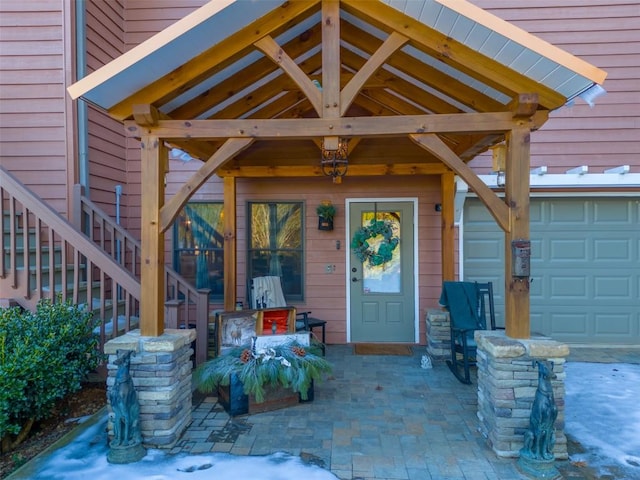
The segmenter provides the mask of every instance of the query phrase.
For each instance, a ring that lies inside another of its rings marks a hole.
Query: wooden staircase
[[[101,320],[96,332],[100,337],[101,347],[109,340],[139,326],[140,298],[140,243],[83,195],[79,186],[74,189],[74,224],[70,223],[30,191],[6,170],[0,167],[0,204],[2,208],[2,228],[0,260],[0,306],[16,304],[33,311],[41,298],[70,300],[75,304],[85,305]],[[195,359],[197,364],[206,360],[209,310],[209,290],[196,290],[175,271],[165,267],[165,328],[196,328],[197,334]]]

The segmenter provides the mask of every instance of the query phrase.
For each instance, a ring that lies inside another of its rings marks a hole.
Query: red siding
[[[604,169],[629,164],[633,173],[640,173],[640,124],[637,113],[640,108],[640,21],[640,3],[636,0],[588,0],[577,2],[570,0],[538,0],[524,4],[516,1],[492,0],[471,0],[477,5],[606,71],[608,75],[604,84],[607,94],[597,99],[593,109],[578,98],[573,106],[568,106],[553,112],[549,121],[531,137],[531,167],[548,166],[548,173],[563,173],[574,166],[589,165],[591,173],[602,173]],[[491,163],[487,155],[472,162],[483,173],[488,173]]]
[[[607,95],[598,99],[593,109],[578,100],[574,106],[557,110],[541,131],[532,134],[532,167],[547,165],[549,173],[561,173],[574,166],[587,165],[596,173],[613,166],[630,164],[634,173],[640,172],[640,124],[637,113],[640,105],[640,2],[628,0],[538,0],[526,3],[518,0],[471,0],[478,5],[607,71]],[[67,211],[67,193],[74,175],[70,125],[65,86],[71,82],[69,11],[74,2],[63,0],[14,1],[0,0],[0,162],[62,213]],[[349,241],[344,234],[344,198],[369,197],[419,197],[420,312],[436,303],[440,286],[440,217],[432,206],[439,201],[439,180],[435,177],[367,179],[347,178],[341,186],[333,186],[328,179],[238,180],[238,255],[240,276],[237,287],[241,299],[244,295],[245,208],[247,200],[274,199],[304,200],[306,205],[307,295],[305,307],[329,321],[328,340],[333,343],[346,340],[344,258]],[[88,71],[93,71],[207,2],[202,0],[86,0]],[[139,238],[141,181],[139,143],[123,137],[121,124],[108,118],[104,112],[89,108],[89,149],[91,198],[114,215],[114,185],[121,184],[124,190],[122,224]],[[339,208],[334,232],[321,232],[316,229],[315,205],[328,198]],[[184,164],[172,160],[167,193],[171,196],[201,163],[197,162]],[[194,196],[194,200],[222,199],[222,185],[213,178]],[[486,155],[471,162],[482,173],[487,173],[491,165]],[[336,264],[337,270],[332,276],[323,272],[325,263]],[[342,250],[335,250],[335,240],[342,240]],[[420,321],[421,339],[424,343],[424,322]],[[170,250],[171,239],[168,231],[167,246]]]
[[[90,106],[88,116],[89,142],[89,182],[91,199],[114,218],[116,214],[115,185],[122,185],[124,194],[121,200],[121,219],[123,224],[127,224],[127,197],[128,185],[125,142],[122,124],[112,119],[104,112]],[[124,53],[124,1],[91,1],[85,3],[86,37],[86,57],[87,73],[94,71]]]
[[[29,184],[35,192],[63,214],[67,213],[67,178],[70,173],[67,168],[67,110],[65,86],[65,66],[64,43],[65,19],[62,0],[53,0],[33,2],[18,2],[3,0],[0,5],[0,163],[11,171],[22,181]],[[47,176],[40,175],[40,171],[47,171]]]
[[[347,177],[341,185],[334,185],[329,178],[272,178],[261,180],[237,179],[237,225],[238,277],[236,286],[238,299],[246,302],[245,252],[246,248],[247,202],[268,200],[279,201],[305,201],[305,235],[306,275],[305,279],[306,299],[302,308],[313,311],[313,315],[327,320],[327,340],[331,343],[344,343],[346,339],[345,256],[349,250],[350,239],[346,238],[345,219],[345,200],[361,198],[418,198],[418,252],[420,260],[419,283],[419,310],[422,318],[426,309],[436,304],[440,292],[441,272],[441,214],[435,211],[434,205],[440,202],[440,180],[438,176],[414,176],[410,177],[388,177],[382,182],[366,178]],[[318,219],[315,210],[322,200],[329,200],[338,208],[333,231],[319,231],[317,227]],[[181,163],[173,160],[170,166],[172,173],[168,176],[167,193],[170,195],[177,191],[186,175],[186,170],[196,166],[198,162]],[[222,184],[215,176],[201,188],[191,200],[198,201],[222,201]],[[336,271],[331,274],[326,274],[324,268],[326,264],[336,265]],[[423,344],[425,339],[424,322],[420,320],[420,334]],[[169,253],[172,246],[169,233],[167,237],[167,259],[171,258]],[[336,239],[341,242],[341,250],[336,250]]]

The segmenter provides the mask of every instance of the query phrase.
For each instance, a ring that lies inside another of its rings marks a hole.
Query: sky
[[[585,452],[571,455],[572,462],[584,461],[589,467],[597,469],[601,475],[609,475],[621,479],[640,479],[640,365],[581,363],[566,363],[565,433],[575,439],[585,448]],[[337,480],[336,476],[318,466],[306,464],[298,457],[282,453],[266,456],[236,456],[220,453],[169,456],[159,450],[150,450],[139,463],[124,465],[114,465],[107,462],[106,421],[106,417],[88,428],[71,443],[41,462],[35,474],[31,471],[29,479],[66,480],[165,480],[227,478],[262,480]]]

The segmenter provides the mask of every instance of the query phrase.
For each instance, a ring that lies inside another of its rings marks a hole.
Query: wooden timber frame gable
[[[566,104],[566,96],[503,65],[383,3],[353,0],[289,1],[184,64],[178,70],[145,86],[107,109],[110,115],[124,122],[127,136],[141,140],[142,158],[142,269],[141,335],[160,336],[164,328],[163,293],[164,235],[190,197],[214,174],[224,178],[224,309],[233,310],[236,298],[236,177],[299,177],[322,176],[319,147],[336,148],[340,139],[349,139],[349,176],[440,175],[442,195],[442,279],[455,279],[454,207],[455,177],[461,178],[484,204],[506,236],[505,309],[506,335],[516,338],[530,337],[529,278],[512,276],[512,240],[529,240],[529,193],[530,133],[542,127],[550,111]],[[496,22],[496,28],[539,50],[545,50],[559,62],[602,83],[603,72],[519,30],[505,29],[504,22],[484,18],[482,10],[460,1],[468,15],[487,23]],[[498,143],[506,146],[504,199],[484,184],[466,162]],[[165,201],[164,179],[168,166],[168,145],[175,146],[204,161],[200,168],[173,197]],[[250,51],[261,52],[261,58],[201,95],[162,114],[159,108],[208,76],[219,72]],[[510,101],[501,102],[425,63],[418,65],[405,46],[426,54],[493,89]],[[276,39],[287,29],[319,13],[321,21],[281,45]],[[369,153],[391,141],[409,154],[393,160]],[[218,108],[212,115],[204,113],[241,89],[255,84],[255,88],[239,100]],[[361,21],[386,34],[384,41],[358,26]],[[274,80],[257,85],[256,77],[279,71]],[[422,88],[406,78],[407,74],[430,87]],[[303,53],[320,44],[319,51],[300,59]],[[290,156],[275,153],[295,149]]]

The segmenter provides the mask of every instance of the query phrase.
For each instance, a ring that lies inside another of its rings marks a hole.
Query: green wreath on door
[[[357,230],[354,235],[351,242],[351,247],[353,252],[363,263],[368,261],[371,266],[377,266],[385,264],[392,259],[393,252],[397,247],[399,243],[399,238],[394,236],[392,227],[389,222],[378,220],[379,221],[372,220],[368,226],[364,226]],[[369,243],[368,241],[381,235],[383,238],[376,251]]]

